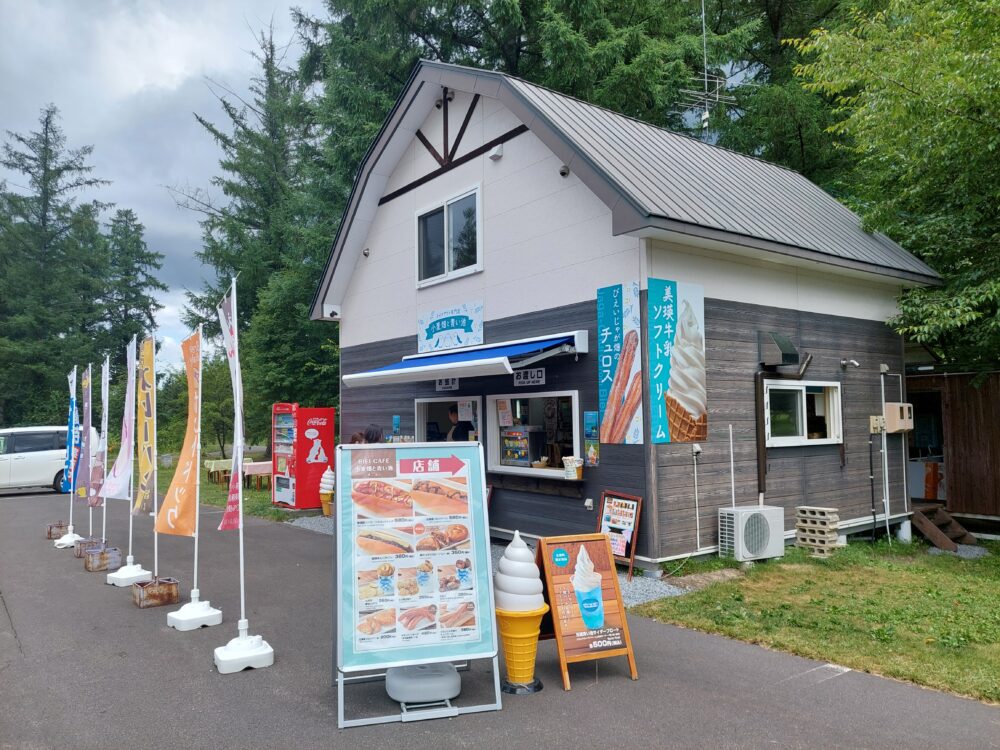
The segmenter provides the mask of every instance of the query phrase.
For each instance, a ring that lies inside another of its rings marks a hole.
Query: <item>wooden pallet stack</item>
[[[830,556],[835,549],[845,546],[839,540],[839,516],[837,508],[809,506],[796,506],[796,546],[810,550],[811,556],[825,558]]]

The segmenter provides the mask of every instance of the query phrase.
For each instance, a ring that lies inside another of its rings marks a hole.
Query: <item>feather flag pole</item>
[[[229,365],[233,391],[234,422],[233,456],[227,505],[219,530],[238,529],[239,547],[240,618],[238,622],[238,636],[223,646],[215,649],[214,660],[219,672],[225,674],[241,671],[247,667],[260,668],[272,665],[274,658],[273,648],[259,635],[248,636],[249,625],[245,609],[245,573],[243,507],[243,459],[244,443],[243,396],[241,370],[239,360],[238,339],[236,278],[232,278],[231,293],[220,302],[217,310]]]
[[[211,607],[209,600],[201,601],[198,582],[199,540],[199,514],[201,459],[202,328],[200,324],[198,330],[182,342],[182,350],[188,382],[188,423],[180,460],[156,522],[157,530],[164,533],[194,537],[194,561],[191,600],[176,611],[168,613],[167,625],[181,631],[220,624],[222,620],[222,611]]]
[[[74,533],[73,516],[73,508],[76,490],[76,469],[78,456],[79,436],[77,429],[76,396],[77,367],[74,365],[72,372],[68,374],[69,395],[70,393],[67,435],[67,454],[63,472],[61,488],[64,492],[69,491],[69,520],[66,533],[54,541],[54,546],[59,549],[72,548],[82,537]]]

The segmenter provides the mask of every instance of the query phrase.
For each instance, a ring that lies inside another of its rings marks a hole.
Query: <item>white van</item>
[[[0,429],[0,489],[35,487],[50,487],[59,493],[65,463],[67,426],[53,426],[25,427]],[[96,429],[91,428],[91,452],[94,457],[97,452],[98,434]]]

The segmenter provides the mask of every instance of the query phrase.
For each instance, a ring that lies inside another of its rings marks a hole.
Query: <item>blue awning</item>
[[[561,354],[583,353],[587,351],[587,331],[575,331],[567,333],[533,339],[498,343],[454,351],[409,356],[398,362],[373,370],[343,376],[344,386],[379,385],[434,380],[446,378],[462,378],[494,375],[513,374],[514,368],[523,367],[548,357]]]

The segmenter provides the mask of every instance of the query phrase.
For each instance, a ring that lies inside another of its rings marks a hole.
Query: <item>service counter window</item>
[[[487,396],[486,442],[488,471],[539,477],[564,478],[563,457],[581,455],[582,442],[578,391],[556,391],[539,393]]]
[[[450,396],[415,400],[415,437],[418,442],[463,441],[479,441],[481,433],[481,425],[482,401],[481,397]]]
[[[781,380],[764,382],[764,413],[767,447],[778,447],[825,444],[840,444],[843,440],[840,384],[835,382]]]

